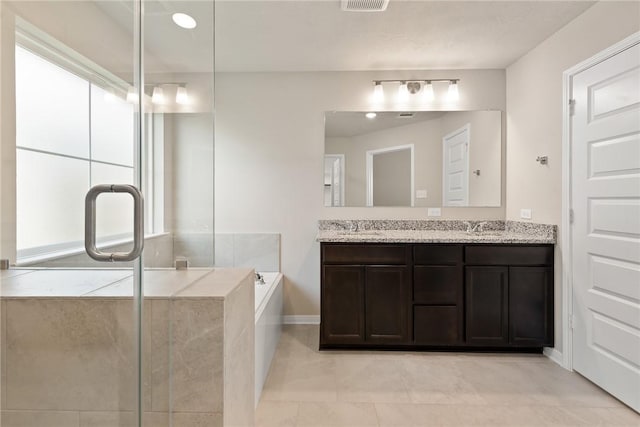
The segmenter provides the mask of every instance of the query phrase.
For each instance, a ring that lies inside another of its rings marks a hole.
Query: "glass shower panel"
[[[85,197],[92,185],[128,183],[139,186],[143,172],[139,105],[126,96],[140,90],[139,35],[140,2],[132,0],[110,1],[0,1],[1,123],[0,134],[0,259],[8,260],[9,270],[0,270],[0,366],[1,374],[0,425],[75,427],[80,425],[139,426],[145,412],[150,412],[150,372],[142,370],[143,312],[141,261],[98,263],[85,253]],[[126,252],[131,246],[133,208],[130,196],[103,194],[97,200],[98,243],[100,250]],[[166,415],[159,414],[151,425],[165,425]],[[101,247],[100,240],[113,240]]]

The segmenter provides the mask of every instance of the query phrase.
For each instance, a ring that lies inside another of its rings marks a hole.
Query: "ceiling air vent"
[[[341,0],[341,7],[343,11],[362,12],[380,12],[386,10],[389,0]]]
[[[413,118],[415,114],[416,113],[410,112],[400,112],[397,117],[400,118]]]

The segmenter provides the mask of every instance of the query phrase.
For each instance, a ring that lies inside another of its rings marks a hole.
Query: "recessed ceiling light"
[[[371,119],[373,119],[378,115],[374,112],[369,112],[365,114],[366,118]]]
[[[179,26],[186,29],[191,29],[195,28],[197,24],[194,18],[184,13],[174,13],[172,16],[174,23]]]

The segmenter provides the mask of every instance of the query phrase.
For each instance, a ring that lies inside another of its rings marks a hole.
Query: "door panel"
[[[443,206],[469,206],[469,162],[470,124],[467,125],[443,137]]]
[[[572,196],[575,219],[572,229],[573,310],[574,314],[573,345],[573,365],[576,370],[636,410],[640,410],[640,304],[639,300],[640,256],[640,46],[636,45],[574,76],[572,89],[575,100],[575,113],[571,119]]]

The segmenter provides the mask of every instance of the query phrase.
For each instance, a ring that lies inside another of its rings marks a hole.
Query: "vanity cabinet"
[[[320,348],[431,348],[536,349],[553,345],[553,245],[397,243],[323,243],[321,247],[322,266]]]
[[[515,246],[511,245],[477,246],[467,245],[465,249],[465,280],[466,344],[473,346],[500,347],[540,347],[553,345],[553,249],[550,245],[538,246]]]
[[[408,344],[410,340],[410,331],[411,271],[408,265],[410,260],[410,248],[405,245],[322,244],[321,338],[322,345],[397,345]]]

